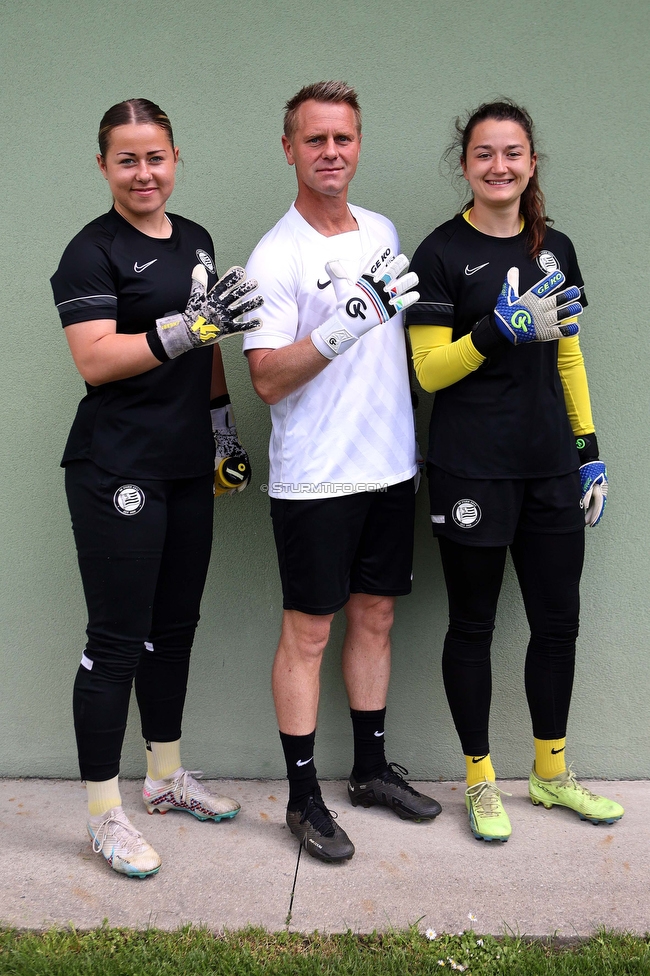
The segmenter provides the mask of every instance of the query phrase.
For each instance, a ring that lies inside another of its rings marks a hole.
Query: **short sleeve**
[[[453,297],[447,282],[443,261],[444,249],[443,242],[438,239],[435,231],[417,249],[409,267],[418,275],[419,281],[417,288],[421,299],[407,309],[406,316],[406,325],[434,325],[454,328],[454,308]]]
[[[253,315],[262,319],[262,326],[257,330],[244,334],[243,351],[260,348],[279,348],[292,344],[296,339],[298,328],[298,305],[296,296],[297,284],[293,262],[288,263],[286,254],[280,254],[280,261],[267,241],[265,241],[255,249],[246,267],[247,276],[258,281],[258,293],[264,297],[264,305]]]
[[[63,327],[80,322],[104,319],[117,319],[117,290],[107,249],[100,243],[89,239],[81,233],[66,248],[58,268],[51,280],[55,302]]]

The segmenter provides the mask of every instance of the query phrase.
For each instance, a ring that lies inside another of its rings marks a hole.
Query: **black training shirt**
[[[212,472],[214,464],[214,445],[209,412],[212,348],[193,350],[140,375],[94,387],[86,384],[87,394],[80,403],[63,456],[62,466],[76,459],[90,459],[105,470],[118,475],[156,479],[198,477]],[[209,272],[208,290],[216,280],[213,245],[209,234],[200,225],[171,213],[172,234],[169,239],[152,238],[139,231],[113,210],[88,224],[69,244],[50,283],[63,326],[92,320],[115,319],[117,333],[136,334],[155,328],[156,319],[172,312],[184,310],[188,301],[193,267],[201,261]]]
[[[505,343],[482,366],[453,385],[436,392],[430,427],[428,461],[449,472],[462,477],[486,479],[548,477],[566,474],[578,468],[578,457],[566,410],[562,385],[557,366],[558,344],[553,341],[514,346]],[[481,233],[460,214],[431,233],[416,250],[410,268],[419,275],[420,301],[406,310],[407,325],[435,325],[453,328],[453,342],[469,332],[475,323],[493,310],[509,268],[519,267],[521,295],[551,271],[560,268],[566,276],[566,287],[573,284],[581,288],[583,305],[587,304],[574,248],[568,236],[547,228],[543,249],[536,259],[528,255],[525,230],[513,237],[497,238]]]

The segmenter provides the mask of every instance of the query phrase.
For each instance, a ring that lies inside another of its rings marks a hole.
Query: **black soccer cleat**
[[[355,848],[344,830],[334,822],[335,813],[328,810],[320,796],[310,796],[304,810],[287,810],[286,821],[292,833],[297,837],[307,853],[325,862],[336,862],[352,858]]]
[[[374,805],[383,805],[393,810],[400,818],[416,821],[431,820],[440,814],[442,808],[436,800],[419,793],[409,785],[403,777],[408,774],[408,770],[396,763],[389,763],[384,771],[365,782],[358,782],[352,774],[348,784],[348,795],[353,806],[361,805],[367,808]]]

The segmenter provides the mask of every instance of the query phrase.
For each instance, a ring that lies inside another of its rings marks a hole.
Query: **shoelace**
[[[389,762],[387,769],[380,777],[384,782],[389,783],[413,795],[418,795],[417,791],[406,782],[404,777],[408,776],[408,769],[395,762]]]
[[[512,796],[512,794],[498,788],[495,783],[485,781],[468,788],[465,794],[472,798],[480,809],[481,814],[487,818],[497,817],[499,814],[499,799],[501,795]]]
[[[327,837],[334,837],[335,829],[333,822],[338,816],[336,812],[328,810],[323,801],[311,796],[300,822],[303,823],[308,820],[317,832]]]
[[[109,827],[112,823],[116,825],[114,832],[117,840],[125,840],[119,836],[122,833],[134,838],[141,839],[142,835],[126,818],[124,814],[114,814],[111,810],[111,814],[102,821],[95,834],[93,841],[92,848],[95,853],[100,853],[107,839]]]
[[[177,777],[172,781],[171,786],[172,790],[176,789],[177,784],[180,791],[180,802],[186,802],[186,795],[194,786],[198,795],[206,792],[201,785],[197,782],[204,774],[202,770],[184,770],[182,774]]]
[[[592,799],[597,800],[599,799],[598,795],[589,790],[577,781],[575,774],[570,765],[567,771],[567,778],[564,783],[558,784],[561,786],[573,788],[575,791],[580,792]]]

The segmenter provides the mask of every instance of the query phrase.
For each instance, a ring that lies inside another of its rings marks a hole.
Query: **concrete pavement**
[[[336,865],[324,865],[303,853],[298,868],[289,929],[303,932],[384,931],[417,923],[420,929],[454,933],[469,928],[482,933],[512,932],[530,936],[588,936],[602,926],[644,935],[650,928],[650,782],[584,782],[593,789],[623,803],[627,815],[613,826],[586,824],[571,810],[534,808],[528,799],[526,781],[499,782],[513,797],[505,799],[514,831],[508,844],[476,842],[468,828],[462,783],[418,784],[418,788],[440,800],[444,811],[435,822],[417,824],[401,821],[387,809],[350,807],[344,782],[325,782],[322,793],[357,847],[353,860]],[[141,781],[121,782],[125,810],[164,860],[159,875],[145,880],[129,879],[112,872],[101,856],[93,855],[85,829],[85,791],[78,782],[47,780],[0,780],[0,854],[3,884],[0,890],[0,924],[33,929],[72,924],[81,930],[98,926],[106,919],[111,926],[172,929],[189,922],[217,932],[253,925],[276,931],[286,928],[299,848],[284,822],[287,787],[284,781],[219,781],[214,788],[241,801],[243,811],[232,821],[202,823],[183,813],[147,816],[140,797]]]

